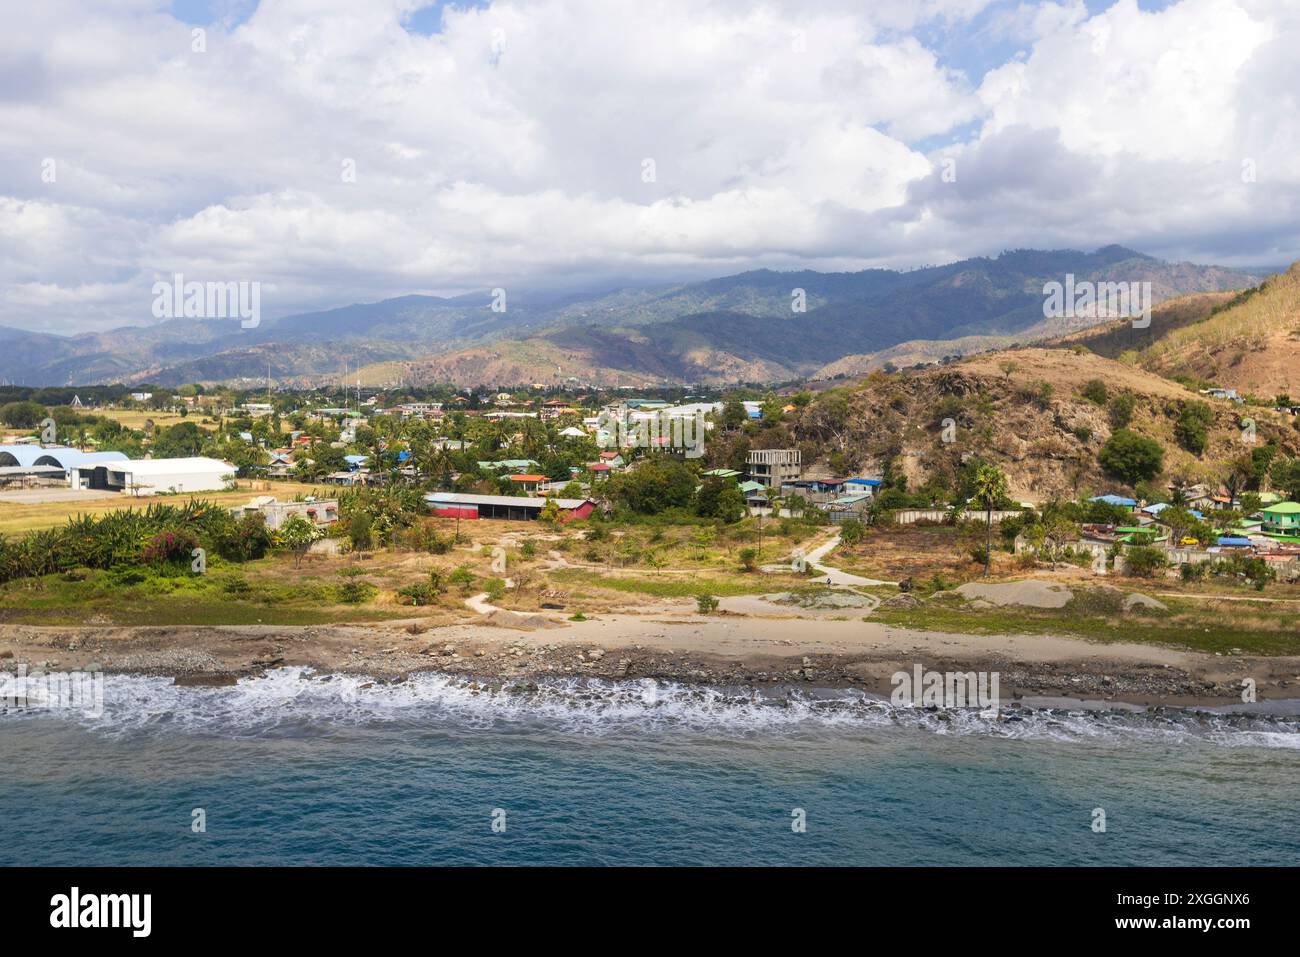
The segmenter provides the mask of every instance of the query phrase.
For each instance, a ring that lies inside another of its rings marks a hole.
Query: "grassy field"
[[[1300,634],[1295,627],[1295,605],[1225,601],[1217,602],[1161,597],[1167,611],[1122,612],[1122,599],[1112,592],[1075,590],[1075,598],[1062,609],[1008,608],[969,608],[954,600],[931,600],[915,608],[900,609],[878,608],[871,619],[900,627],[970,634],[1053,634],[1077,636],[1097,641],[1159,644],[1227,654],[1235,648],[1247,653],[1270,655],[1300,655]]]
[[[145,572],[127,575],[97,570],[78,581],[54,574],[0,586],[0,621],[52,625],[230,625],[263,624],[307,625],[413,617],[413,609],[371,604],[350,604],[339,600],[337,582],[305,577],[288,584],[245,574],[246,568],[220,569],[205,576],[185,575],[161,576]]]
[[[605,574],[584,569],[566,568],[550,572],[548,576],[552,581],[581,594],[582,589],[604,589],[659,598],[683,598],[705,593],[720,597],[789,591],[807,586],[807,578],[791,575],[782,575],[710,572],[706,574],[695,573],[685,576],[668,572],[659,573],[643,570],[630,574]]]
[[[17,535],[28,531],[59,526],[78,514],[101,514],[126,508],[144,509],[151,502],[163,502],[178,506],[191,499],[207,500],[231,507],[247,502],[254,495],[273,495],[282,500],[292,499],[297,494],[314,494],[325,497],[331,494],[330,489],[294,482],[273,482],[240,480],[239,490],[232,492],[220,491],[180,495],[160,495],[144,498],[133,498],[121,495],[115,495],[75,502],[25,503],[0,502],[0,534]]]
[[[146,420],[151,420],[156,426],[165,428],[183,422],[191,422],[200,428],[214,430],[216,426],[214,420],[205,424],[203,420],[209,418],[208,414],[203,412],[192,412],[183,417],[180,413],[142,410],[125,410],[107,409],[94,413],[118,422],[125,427],[137,430],[142,429]]]

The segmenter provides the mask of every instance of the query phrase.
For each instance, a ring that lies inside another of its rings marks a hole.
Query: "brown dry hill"
[[[1154,306],[1150,324],[1144,328],[1135,328],[1131,319],[1119,319],[1053,339],[1042,344],[1054,347],[1069,347],[1082,344],[1098,355],[1114,359],[1127,352],[1137,352],[1152,347],[1155,343],[1181,329],[1209,318],[1216,309],[1221,309],[1246,294],[1241,291],[1196,292]]]
[[[1179,329],[1205,319],[1244,295],[1240,290],[1194,292],[1163,302],[1153,307],[1151,322],[1146,328],[1135,328],[1129,318],[1062,333],[1062,326],[1074,321],[1045,320],[1012,336],[968,336],[947,340],[911,340],[878,352],[846,356],[826,365],[814,375],[815,379],[859,376],[885,367],[887,362],[900,368],[929,363],[949,357],[968,356],[1035,343],[1053,347],[1070,347],[1077,344],[1085,345],[1092,351],[1109,358],[1119,358],[1122,353],[1142,350]]]
[[[934,474],[951,477],[962,464],[977,456],[1001,466],[1009,476],[1013,496],[1031,500],[1123,489],[1124,485],[1102,474],[1096,457],[1113,431],[1107,409],[1081,396],[1085,385],[1094,379],[1103,382],[1110,397],[1127,391],[1135,400],[1130,429],[1159,441],[1166,450],[1164,479],[1220,482],[1228,462],[1249,449],[1241,441],[1240,418],[1248,413],[1257,422],[1257,441],[1276,439],[1289,454],[1300,452],[1300,433],[1292,416],[1205,397],[1145,370],[1081,350],[1027,348],[977,356],[945,366],[888,375],[876,372],[860,384],[823,392],[791,421],[788,438],[800,444],[808,470],[858,474],[878,473],[889,458],[909,477],[909,487],[918,487]],[[1205,401],[1213,411],[1209,445],[1198,457],[1176,445],[1173,429],[1185,402]],[[944,418],[956,424],[956,440],[948,445],[941,440]],[[773,436],[770,445],[787,436]]]
[[[1262,285],[1235,298],[1230,305],[1217,311],[1204,320],[1173,331],[1141,352],[1137,360],[1144,368],[1161,374],[1200,380],[1268,399],[1283,393],[1300,395],[1300,262],[1284,272],[1269,278]]]
[[[778,364],[744,357],[703,344],[666,346],[654,338],[655,328],[624,330],[581,329],[561,330],[544,337],[533,337],[428,356],[400,364],[404,380],[417,384],[444,383],[509,386],[521,383],[626,388],[645,388],[681,382],[728,383],[743,381],[775,381],[789,377],[789,371]],[[363,381],[394,382],[397,363],[384,363],[361,369]]]

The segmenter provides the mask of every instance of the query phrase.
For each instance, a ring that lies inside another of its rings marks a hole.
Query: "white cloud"
[[[1126,0],[1090,19],[1079,1],[992,6],[989,0],[730,4],[679,0],[520,0],[478,9],[445,8],[441,32],[421,37],[402,28],[417,0],[265,0],[239,27],[207,26],[205,53],[192,51],[192,26],[173,20],[160,2],[117,3],[110,13],[90,0],[34,4],[26,31],[0,36],[0,160],[10,174],[0,187],[1,324],[68,330],[145,320],[153,277],[179,271],[198,279],[261,279],[268,315],[395,295],[635,276],[677,278],[759,266],[845,268],[930,262],[1018,245],[1095,245],[1115,241],[1212,260],[1279,261],[1296,253],[1300,112],[1295,109],[1297,16],[1260,0],[1186,0],[1153,14]],[[1022,39],[1028,52],[981,77],[968,77],[923,42],[937,30],[951,41],[982,14],[988,31]],[[927,157],[934,140],[973,125],[975,136]],[[943,183],[932,164],[943,154],[958,158],[958,182]],[[1259,182],[1243,185],[1239,168],[1247,156],[1257,163]],[[56,182],[41,180],[42,159],[56,159]],[[644,160],[654,160],[654,182],[643,179]]]

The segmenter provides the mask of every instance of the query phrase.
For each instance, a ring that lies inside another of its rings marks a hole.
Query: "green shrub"
[[[705,615],[712,614],[718,607],[719,603],[719,599],[712,595],[706,593],[702,593],[695,596],[699,613]]]
[[[1125,552],[1124,557],[1130,573],[1135,576],[1147,578],[1151,577],[1167,566],[1167,560],[1163,552],[1158,549],[1147,546],[1132,546]]]
[[[452,550],[454,537],[441,535],[433,524],[423,522],[394,532],[392,538],[394,545],[406,549],[434,554],[446,554]]]
[[[1111,426],[1115,429],[1122,429],[1127,427],[1131,421],[1136,401],[1131,393],[1121,393],[1110,400],[1108,411]]]
[[[1163,448],[1153,440],[1124,429],[1120,429],[1114,432],[1099,452],[1098,459],[1100,465],[1106,473],[1133,485],[1140,481],[1152,479],[1163,470]]]
[[[1084,398],[1093,403],[1099,406],[1105,406],[1108,400],[1108,390],[1104,381],[1100,379],[1091,379],[1084,386],[1081,393]]]
[[[1208,441],[1208,429],[1213,420],[1213,411],[1207,403],[1196,401],[1191,401],[1183,404],[1173,432],[1177,440],[1187,451],[1199,456],[1204,450]]]
[[[448,577],[449,582],[459,587],[462,593],[468,593],[473,587],[477,579],[472,570],[466,565],[461,564]]]
[[[348,531],[349,539],[354,550],[361,550],[371,548],[373,543],[373,529],[371,517],[366,512],[358,512],[353,514],[349,522]]]
[[[359,604],[370,600],[376,593],[375,587],[357,577],[361,573],[357,569],[349,569],[343,573],[344,581],[337,587],[336,592],[338,601],[348,604]]]

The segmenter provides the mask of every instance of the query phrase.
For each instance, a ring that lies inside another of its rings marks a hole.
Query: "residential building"
[[[846,495],[865,495],[869,497],[874,495],[877,488],[882,485],[882,479],[860,478],[850,478],[843,481],[843,488]]]
[[[509,482],[514,483],[514,487],[522,488],[527,493],[531,493],[536,491],[539,483],[548,481],[548,477],[541,474],[513,474],[506,477]]]
[[[1295,536],[1300,538],[1300,503],[1285,501],[1263,509],[1263,520],[1262,531],[1268,535]]]
[[[245,505],[235,507],[231,511],[238,519],[251,514],[260,514],[264,516],[267,528],[274,530],[280,529],[291,516],[300,516],[320,528],[338,522],[338,499],[320,499],[312,497],[301,501],[279,501],[273,496],[257,496]]]
[[[798,480],[801,474],[801,454],[799,449],[764,449],[749,452],[747,459],[748,472],[751,479],[769,488],[779,489],[782,484]]]

